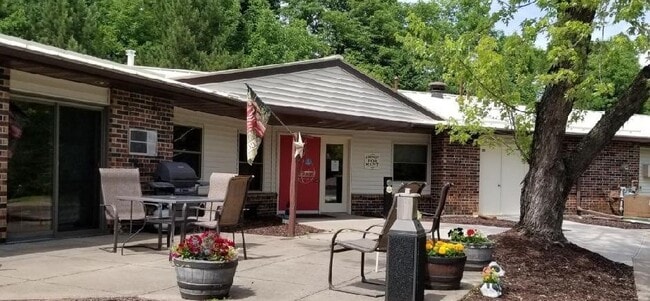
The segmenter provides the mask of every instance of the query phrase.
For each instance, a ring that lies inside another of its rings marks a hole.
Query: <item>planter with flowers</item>
[[[426,265],[425,282],[425,286],[429,289],[446,290],[459,289],[461,280],[463,275],[466,258],[463,245],[459,243],[440,241],[434,242],[429,239],[426,243],[427,262]]]
[[[492,262],[482,270],[482,284],[480,288],[480,291],[483,296],[494,298],[500,297],[502,294],[502,290],[501,277],[505,276],[505,271],[496,262]]]
[[[227,297],[230,291],[238,262],[238,253],[234,246],[234,241],[220,237],[215,231],[207,231],[203,233],[191,235],[185,240],[172,249],[172,255],[177,277],[177,282],[180,290],[181,298],[188,299],[198,300]]]
[[[493,253],[495,244],[477,229],[468,229],[465,234],[462,228],[456,228],[449,231],[448,235],[451,241],[461,243],[464,245],[467,258],[465,269],[469,271],[482,271],[485,266],[489,264],[492,260]]]

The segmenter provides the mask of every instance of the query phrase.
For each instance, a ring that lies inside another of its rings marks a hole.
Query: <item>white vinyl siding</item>
[[[175,107],[174,112],[174,123],[191,126],[202,127],[204,132],[203,135],[204,140],[203,144],[202,171],[201,178],[205,181],[209,180],[210,174],[214,172],[234,173],[238,173],[238,138],[240,133],[245,133],[245,120],[218,116]],[[267,133],[269,139],[264,138],[264,162],[263,191],[275,191],[275,186],[271,181],[271,165],[267,166],[266,162],[271,162],[272,158],[271,151],[265,151],[273,148],[270,129]]]
[[[383,177],[393,177],[393,156],[392,152],[394,144],[430,144],[430,135],[390,132],[337,130],[312,128],[290,127],[293,132],[299,131],[305,135],[345,137],[350,139],[350,194],[383,194]],[[188,110],[180,108],[175,108],[174,115],[174,123],[192,126],[202,127],[204,132],[202,179],[207,180],[212,172],[221,172],[238,173],[238,135],[245,132],[245,120],[217,116]],[[279,135],[286,134],[287,130],[280,126],[268,127],[264,142],[263,192],[277,192],[279,167],[278,160],[278,147]],[[380,165],[378,169],[364,169],[364,157],[366,153],[380,153]],[[422,194],[429,194],[431,189],[427,186]],[[430,182],[430,171],[427,175],[427,182]],[[428,170],[432,170],[429,162]],[[430,149],[428,155],[430,163]]]
[[[640,147],[640,159],[639,189],[640,187],[639,193],[641,194],[650,195],[650,177],[646,174],[642,174],[645,172],[649,172],[644,168],[644,164],[650,166],[650,147]]]

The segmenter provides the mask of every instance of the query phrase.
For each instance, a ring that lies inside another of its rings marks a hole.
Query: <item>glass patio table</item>
[[[220,199],[201,196],[189,195],[151,195],[147,196],[117,196],[118,200],[131,202],[131,206],[133,206],[133,202],[139,202],[160,205],[165,204],[169,205],[169,211],[170,225],[168,231],[170,231],[170,245],[174,245],[174,240],[177,217],[175,215],[177,209],[181,206],[183,216],[186,216],[185,212],[189,206],[198,205],[202,203],[213,203],[213,207],[217,207],[222,205],[224,200]],[[185,225],[185,221],[180,221],[184,224],[181,225],[181,237],[184,237]],[[163,218],[162,210],[159,210],[159,217]]]

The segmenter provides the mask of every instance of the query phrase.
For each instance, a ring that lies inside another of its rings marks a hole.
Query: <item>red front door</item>
[[[297,159],[296,166],[296,209],[306,211],[306,210],[315,211],[319,210],[320,166],[320,153],[321,141],[319,137],[301,136],[305,144],[303,157]],[[279,210],[284,210],[288,208],[289,204],[291,161],[293,157],[292,150],[293,136],[287,135],[282,135],[280,143],[280,166],[279,189],[279,202],[278,206]]]

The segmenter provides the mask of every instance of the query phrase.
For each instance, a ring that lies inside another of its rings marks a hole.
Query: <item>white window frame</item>
[[[153,130],[149,130],[136,128],[130,128],[128,136],[128,142],[129,154],[133,155],[152,156],[157,156],[157,131]],[[135,132],[146,133],[146,140],[133,140],[133,133]],[[132,149],[132,144],[142,145],[143,143],[146,147],[146,152],[139,152]]]

